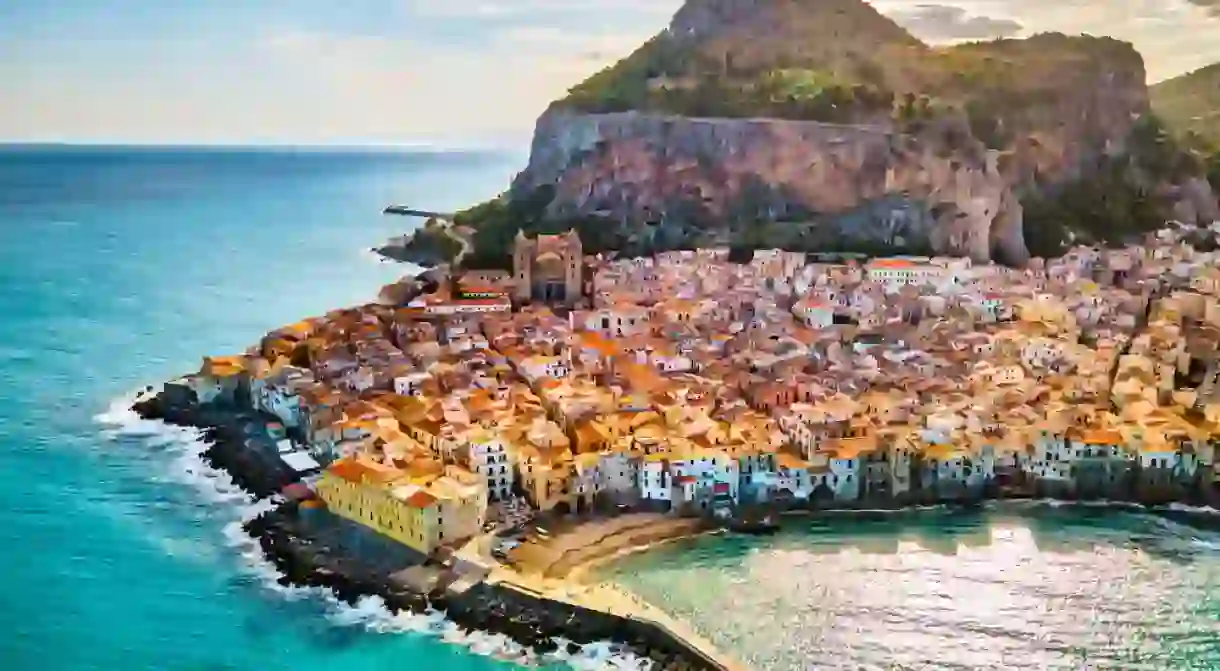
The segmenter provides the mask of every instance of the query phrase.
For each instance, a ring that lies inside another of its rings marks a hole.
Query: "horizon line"
[[[476,139],[463,142],[427,141],[362,141],[340,142],[310,141],[193,141],[189,140],[167,141],[95,140],[54,140],[0,139],[0,148],[149,148],[228,149],[274,149],[337,150],[344,149],[367,150],[372,149],[418,151],[472,151],[509,150],[515,147],[528,148],[529,138],[504,136],[496,138]]]

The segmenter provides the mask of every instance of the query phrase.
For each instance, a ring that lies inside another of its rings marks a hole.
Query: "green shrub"
[[[1098,170],[1087,178],[1065,185],[1056,192],[1023,197],[1025,242],[1032,254],[1045,257],[1059,255],[1073,242],[1089,244],[1103,242],[1123,243],[1161,227],[1169,217],[1171,204],[1164,198],[1140,186],[1132,170],[1132,157],[1106,159]]]

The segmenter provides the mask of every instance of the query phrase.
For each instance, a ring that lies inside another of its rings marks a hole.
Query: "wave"
[[[384,266],[395,263],[393,260],[388,258],[377,252],[375,248],[360,248],[360,257],[365,261]]]
[[[442,610],[423,613],[394,613],[379,596],[363,597],[353,605],[341,601],[329,589],[281,584],[282,574],[265,556],[257,540],[244,530],[244,523],[273,508],[280,502],[277,496],[257,500],[238,486],[226,472],[208,465],[202,458],[209,446],[198,429],[171,425],[159,420],[145,420],[130,408],[152,391],[142,390],[116,399],[93,419],[106,427],[102,434],[112,442],[139,441],[145,448],[155,448],[171,456],[162,462],[161,476],[191,489],[218,514],[228,518],[222,528],[223,543],[240,559],[240,571],[254,578],[266,589],[289,601],[313,599],[324,605],[326,618],[337,627],[358,627],[375,634],[414,634],[427,635],[448,643],[465,647],[473,653],[528,666],[563,664],[578,671],[610,670],[633,671],[653,668],[651,660],[634,655],[617,643],[601,642],[575,646],[575,654],[567,650],[568,641],[556,639],[559,651],[539,655],[501,634],[465,630],[446,618]]]

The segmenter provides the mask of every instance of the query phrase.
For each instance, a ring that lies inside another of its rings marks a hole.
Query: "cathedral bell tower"
[[[523,231],[519,229],[514,240],[513,251],[513,284],[514,288],[513,299],[522,302],[529,301],[532,295],[532,286],[533,242],[526,237]]]

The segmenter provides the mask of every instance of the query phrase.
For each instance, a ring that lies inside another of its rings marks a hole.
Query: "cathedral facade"
[[[513,253],[513,267],[514,299],[520,302],[532,301],[572,306],[582,298],[583,274],[583,249],[581,241],[575,230],[559,235],[539,235],[532,239],[527,238],[520,230],[514,242]]]

